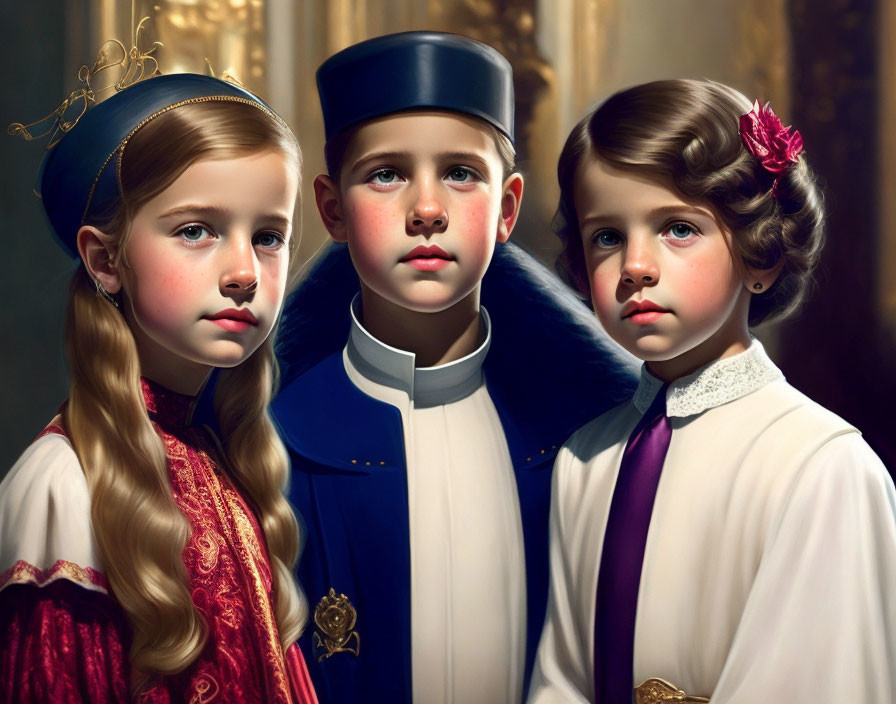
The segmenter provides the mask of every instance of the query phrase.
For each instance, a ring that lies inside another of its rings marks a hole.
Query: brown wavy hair
[[[670,183],[685,199],[707,204],[732,234],[731,247],[736,266],[766,269],[783,262],[781,272],[771,288],[750,298],[749,325],[784,318],[796,311],[806,297],[824,242],[824,212],[822,192],[804,154],[781,177],[772,195],[773,177],[744,146],[739,135],[739,117],[751,109],[751,101],[734,89],[713,81],[680,79],[650,82],[618,92],[590,111],[572,130],[561,153],[557,169],[561,195],[553,226],[564,247],[557,261],[558,272],[584,295],[588,293],[588,280],[573,193],[579,166],[587,155],[599,159],[620,170],[626,170]]]
[[[137,349],[131,330],[118,310],[98,296],[87,270],[81,265],[72,281],[64,336],[71,369],[70,396],[63,420],[90,487],[92,526],[112,590],[134,631],[130,654],[133,687],[138,690],[151,675],[179,673],[198,657],[206,641],[206,624],[192,602],[182,554],[190,533],[189,521],[177,507],[171,493],[164,447],[149,419],[143,400]],[[277,381],[277,367],[272,348],[271,335],[243,364],[221,371],[215,394],[215,408],[224,451],[223,468],[233,476],[258,515],[271,559],[277,624],[284,649],[296,640],[307,618],[307,605],[292,575],[300,544],[297,522],[283,494],[289,462],[266,409]],[[272,149],[285,155],[300,175],[302,155],[290,129],[271,113],[241,102],[206,101],[180,106],[153,119],[131,137],[121,157],[121,200],[111,211],[89,215],[84,219],[111,237],[114,260],[123,262],[132,218],[144,204],[167,188],[192,164],[201,160],[237,158]],[[292,266],[296,235],[290,238]]]

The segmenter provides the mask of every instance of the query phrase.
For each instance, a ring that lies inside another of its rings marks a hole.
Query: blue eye
[[[395,170],[391,169],[380,169],[372,174],[368,180],[375,183],[385,185],[398,182],[399,176]]]
[[[177,232],[178,235],[188,242],[199,242],[209,238],[213,235],[211,233],[206,227],[199,225],[188,225]]]
[[[459,166],[453,167],[446,174],[447,178],[454,182],[461,183],[469,182],[475,180],[476,176],[469,168]]]
[[[604,248],[611,248],[617,246],[622,243],[622,238],[620,234],[613,230],[600,230],[592,236],[592,242],[599,247]]]
[[[266,249],[276,249],[282,246],[285,242],[285,238],[277,232],[261,232],[255,236],[255,243]]]
[[[668,228],[668,232],[674,239],[686,239],[696,234],[695,228],[687,223],[683,222],[675,222]]]

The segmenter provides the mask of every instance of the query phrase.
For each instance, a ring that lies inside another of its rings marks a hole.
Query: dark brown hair
[[[749,111],[752,104],[741,93],[727,86],[707,80],[664,80],[639,85],[616,93],[592,110],[574,127],[565,144],[558,163],[558,177],[561,193],[553,228],[565,246],[557,261],[558,271],[582,293],[589,291],[583,247],[573,196],[574,182],[584,157],[598,158],[612,166],[669,182],[687,200],[708,204],[733,235],[732,252],[737,267],[771,268],[783,260],[783,267],[775,283],[764,293],[751,296],[749,325],[780,319],[794,312],[805,298],[824,241],[824,214],[822,193],[804,155],[782,175],[772,195],[774,178],[744,146],[739,135],[739,117]]]

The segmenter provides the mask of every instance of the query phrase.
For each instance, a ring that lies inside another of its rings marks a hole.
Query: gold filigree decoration
[[[708,698],[688,694],[674,685],[660,678],[650,678],[634,689],[634,704],[669,704],[677,702],[691,703],[695,704],[710,702]]]
[[[314,621],[319,630],[315,631],[313,639],[315,648],[324,648],[325,652],[318,657],[318,662],[339,652],[349,652],[359,656],[360,636],[354,629],[357,617],[357,613],[347,596],[343,594],[336,594],[332,586],[327,594],[322,598],[315,608]]]
[[[205,704],[215,699],[221,691],[221,687],[215,678],[211,675],[207,673],[203,673],[193,682],[193,694],[188,704]]]
[[[70,93],[57,108],[43,118],[27,124],[16,122],[9,125],[7,131],[10,136],[20,135],[28,142],[49,136],[48,150],[57,144],[60,139],[77,124],[91,105],[95,103],[98,94],[108,90],[119,92],[136,83],[160,74],[159,64],[154,54],[162,44],[156,40],[147,51],[139,48],[142,33],[150,17],[142,18],[135,28],[130,49],[117,39],[110,39],[103,43],[92,66],[82,65],[77,73],[81,85]],[[118,67],[123,70],[119,80],[104,88],[94,90],[92,82],[100,73]]]
[[[220,75],[216,73],[209,58],[205,56],[205,61],[208,67],[211,76],[220,80],[226,81],[241,87],[245,88],[242,82],[233,74],[226,70]]]

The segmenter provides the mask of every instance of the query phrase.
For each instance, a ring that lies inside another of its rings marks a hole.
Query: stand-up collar
[[[192,421],[192,413],[198,398],[177,393],[142,376],[141,381],[144,399],[150,419],[162,426],[170,428],[188,426]]]
[[[671,382],[667,394],[667,416],[672,417],[687,417],[741,398],[773,381],[784,378],[782,373],[769,358],[760,342],[754,338],[749,348],[743,352],[733,356],[716,360],[700,368],[691,374]],[[645,412],[664,382],[650,373],[644,363],[641,370],[641,379],[633,400],[635,405],[641,413]]]
[[[351,329],[346,349],[347,360],[357,373],[371,382],[404,392],[413,401],[416,407],[428,407],[452,403],[469,395],[483,384],[482,367],[491,343],[491,331],[490,320],[485,308],[480,308],[483,341],[476,350],[458,360],[434,367],[419,368],[415,366],[415,354],[389,346],[377,339],[366,330],[358,319],[357,310],[360,298],[356,296],[351,306]],[[371,393],[366,387],[363,391]]]

